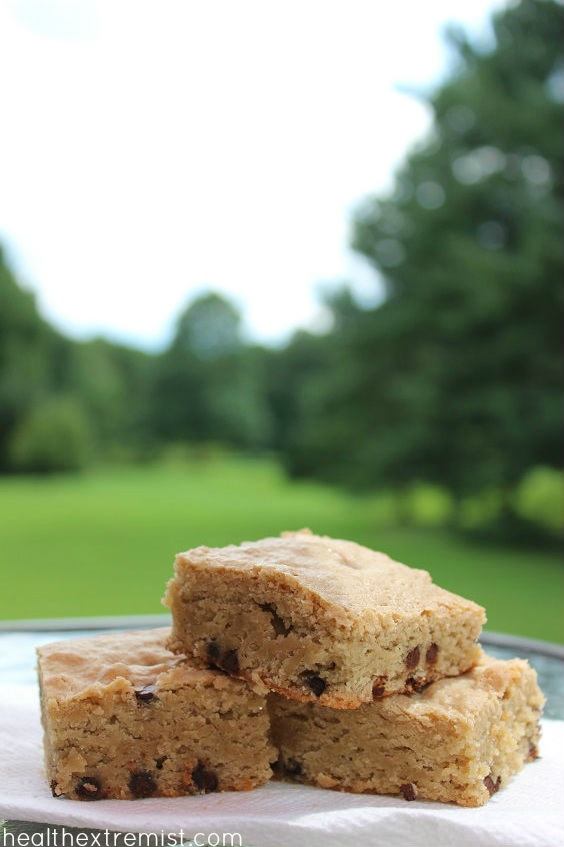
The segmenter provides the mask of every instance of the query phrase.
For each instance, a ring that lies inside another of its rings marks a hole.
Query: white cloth
[[[214,833],[210,843],[219,843],[214,834],[238,833],[245,847],[389,847],[555,847],[564,843],[564,721],[544,721],[540,759],[526,766],[507,788],[494,795],[485,807],[470,809],[427,801],[407,801],[393,797],[358,795],[274,782],[253,791],[172,798],[152,798],[130,801],[106,800],[88,803],[52,797],[43,770],[41,726],[36,691],[16,686],[0,692],[0,818],[131,832],[175,833],[182,829],[187,842],[199,833],[196,843],[204,843],[202,834]]]

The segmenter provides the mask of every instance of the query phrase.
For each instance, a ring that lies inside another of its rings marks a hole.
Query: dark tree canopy
[[[457,497],[491,488],[507,492],[532,465],[555,465],[559,462],[561,369],[560,364],[563,174],[561,157],[562,94],[556,83],[562,79],[561,36],[562,7],[551,0],[525,0],[494,18],[495,46],[486,53],[473,48],[462,36],[451,37],[459,59],[454,75],[429,99],[435,117],[431,136],[408,158],[398,174],[394,191],[387,197],[366,199],[355,216],[353,243],[381,275],[387,295],[383,305],[334,331],[331,376],[308,387],[309,406],[289,460],[295,470],[365,487],[400,486],[417,479],[442,484]]]
[[[55,331],[40,317],[33,296],[17,284],[0,251],[0,470],[56,471],[80,466],[99,449],[108,450],[120,444],[130,444],[132,439],[147,441],[147,409],[151,362],[146,354],[100,340],[81,344],[71,341]],[[70,461],[71,434],[74,453],[76,460]],[[59,449],[51,448],[58,439]]]
[[[170,348],[176,352],[187,353],[202,361],[214,359],[233,353],[241,347],[240,327],[241,317],[234,305],[229,300],[214,292],[208,292],[196,298],[184,311],[178,319],[175,336]]]
[[[209,441],[247,448],[265,447],[270,437],[270,418],[265,395],[262,351],[244,344],[240,335],[241,316],[233,303],[217,293],[209,292],[192,301],[179,318],[175,335],[168,349],[157,360],[152,407],[152,416],[155,433],[163,440],[197,443]]]

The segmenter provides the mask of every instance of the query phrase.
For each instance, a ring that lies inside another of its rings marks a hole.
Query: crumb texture
[[[525,661],[496,661],[484,655],[479,666],[458,678],[439,681],[417,694],[389,697],[352,711],[336,711],[318,705],[294,702],[274,694],[269,699],[274,744],[279,748],[278,774],[282,777],[337,790],[371,793],[399,794],[407,800],[424,798],[470,806],[482,805],[501,788],[529,761],[538,756],[539,720],[544,700],[536,681],[536,674]]]

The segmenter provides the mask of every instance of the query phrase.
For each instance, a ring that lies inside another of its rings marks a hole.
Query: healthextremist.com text
[[[61,827],[46,827],[37,832],[15,832],[5,829],[0,833],[0,847],[242,847],[242,838],[239,833],[195,832],[187,832],[181,829],[177,832],[171,833],[162,830],[158,833],[113,832],[107,829],[99,832],[71,831]]]

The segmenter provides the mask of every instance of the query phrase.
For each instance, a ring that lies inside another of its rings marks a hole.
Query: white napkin
[[[498,792],[483,808],[469,809],[426,801],[407,802],[398,798],[351,794],[274,782],[253,791],[175,798],[153,798],[131,801],[106,800],[88,803],[52,797],[45,779],[42,756],[42,742],[37,695],[33,689],[15,686],[0,692],[0,818],[128,832],[183,833],[186,842],[200,833],[195,843],[204,843],[204,836],[214,833],[211,842],[216,844],[215,834],[239,833],[244,847],[365,847],[380,845],[387,847],[537,847],[556,847],[564,842],[564,782],[563,777],[564,721],[544,721],[540,759],[526,766],[507,788]]]

